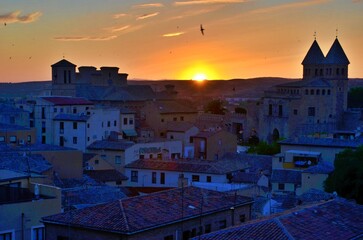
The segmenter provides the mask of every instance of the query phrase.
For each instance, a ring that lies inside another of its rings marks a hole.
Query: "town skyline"
[[[363,76],[362,61],[360,57],[363,53],[360,43],[363,38],[362,21],[363,1],[353,0],[344,2],[324,0],[294,1],[216,0],[181,1],[111,1],[101,2],[91,0],[85,5],[84,1],[53,3],[18,1],[5,1],[0,12],[0,32],[2,56],[0,58],[0,82],[18,82],[51,80],[51,75],[49,66],[64,58],[78,66],[115,66],[120,68],[120,72],[129,73],[129,79],[161,80],[165,79],[180,80],[189,80],[204,74],[206,79],[211,80],[240,78],[271,77],[302,78],[301,63],[307,50],[316,38],[325,55],[337,36],[350,60],[349,78],[358,78]],[[200,33],[202,23],[204,35]]]

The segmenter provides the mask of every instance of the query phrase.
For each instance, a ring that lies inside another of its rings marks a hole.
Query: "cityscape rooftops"
[[[163,191],[141,196],[133,197],[119,200],[79,210],[75,210],[42,218],[43,222],[71,226],[76,226],[81,228],[112,232],[124,234],[130,234],[182,221],[185,219],[198,218],[201,214],[199,207],[203,200],[203,210],[202,215],[207,215],[222,211],[229,210],[232,206],[236,207],[250,204],[254,201],[250,198],[233,194],[225,193],[192,187],[187,187]]]
[[[324,138],[302,137],[299,137],[295,138],[291,138],[283,140],[279,142],[282,145],[294,145],[313,146],[326,147],[347,148],[356,148],[362,145],[363,145],[363,138],[349,139],[326,138]]]
[[[93,105],[94,103],[84,98],[76,97],[67,97],[54,96],[50,97],[42,97],[40,98],[51,103],[55,105],[61,106],[66,105]]]
[[[120,150],[125,150],[135,144],[134,142],[122,139],[120,140],[99,140],[95,141],[87,147],[87,149],[92,150],[100,150],[104,149],[105,150],[111,150],[115,151]]]

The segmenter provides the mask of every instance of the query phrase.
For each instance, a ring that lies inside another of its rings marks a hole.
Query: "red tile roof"
[[[45,223],[60,225],[72,226],[82,228],[121,233],[122,234],[131,234],[136,232],[158,227],[169,224],[182,221],[183,219],[198,218],[200,215],[200,205],[203,198],[203,206],[202,210],[204,214],[208,215],[216,212],[228,210],[233,206],[241,206],[251,204],[253,199],[228,193],[224,193],[193,187],[186,187],[169,190],[141,196],[133,197],[78,210],[75,210],[42,218]],[[193,208],[188,206],[196,206]]]

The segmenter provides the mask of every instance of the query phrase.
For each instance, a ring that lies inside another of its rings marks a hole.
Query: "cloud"
[[[127,16],[127,14],[123,13],[117,13],[119,14],[114,14],[113,17],[114,18],[116,19]]]
[[[211,4],[222,4],[239,3],[243,3],[248,1],[246,0],[191,0],[187,1],[178,1],[174,3],[174,4],[178,6],[191,5]]]
[[[106,29],[110,31],[113,32],[118,32],[123,31],[131,27],[129,26],[131,25],[125,25],[127,26],[117,27],[111,27]]]
[[[137,17],[137,20],[141,20],[156,16],[160,13],[158,12],[154,12],[156,13],[144,14],[141,16]]]
[[[55,40],[62,41],[106,41],[111,40],[117,38],[117,36],[113,36],[100,37],[82,36],[70,36],[54,37]]]
[[[174,33],[169,33],[161,35],[164,37],[172,37],[179,36],[185,33],[183,32],[178,32]]]
[[[363,2],[363,0],[352,0],[353,3],[359,3]]]
[[[283,10],[294,8],[308,7],[309,6],[322,4],[331,1],[329,0],[306,0],[304,1],[296,2],[292,3],[288,3],[274,6],[260,9],[257,9],[250,12],[252,13],[265,13]]]
[[[174,19],[181,19],[183,18],[195,16],[204,14],[216,11],[220,9],[220,7],[213,7],[211,8],[206,8],[198,10],[193,10],[185,12],[183,14],[176,16],[172,17],[171,20]]]
[[[21,11],[16,11],[2,15],[0,15],[0,21],[8,23],[14,23],[18,22],[23,23],[30,23],[36,21],[42,14],[40,11],[36,12],[25,15],[20,16]]]
[[[134,5],[133,8],[144,8],[157,7],[161,7],[165,6],[161,3],[148,3],[150,4],[146,4]]]

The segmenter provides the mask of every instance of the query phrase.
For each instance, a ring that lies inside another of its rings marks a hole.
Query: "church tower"
[[[76,72],[76,65],[64,59],[62,59],[62,60],[52,65],[51,64],[52,70],[52,95],[63,96],[75,96],[76,92],[75,88]]]

